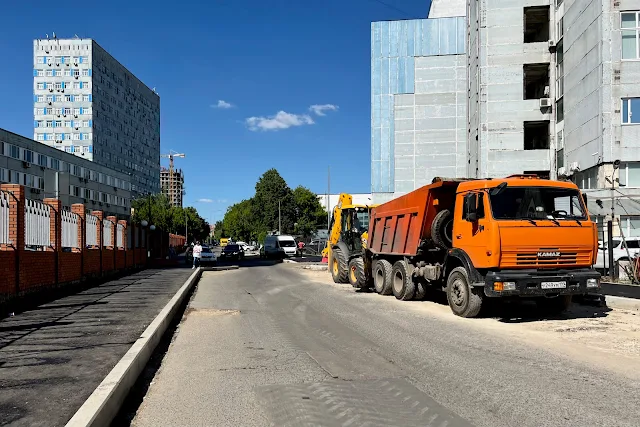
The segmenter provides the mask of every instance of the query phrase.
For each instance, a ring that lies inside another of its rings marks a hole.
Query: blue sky
[[[186,204],[196,206],[204,217],[218,219],[229,204],[252,196],[257,178],[269,168],[276,167],[292,188],[300,184],[322,194],[327,190],[327,167],[331,166],[331,192],[370,192],[370,21],[427,17],[430,0],[327,0],[320,2],[285,0],[227,0],[164,2],[142,0],[113,2],[11,2],[3,7],[3,24],[0,28],[0,55],[4,62],[0,85],[3,101],[0,105],[0,127],[29,137],[33,134],[32,73],[32,40],[55,32],[61,38],[77,35],[94,39],[150,87],[155,87],[161,96],[161,144],[163,153],[173,149],[187,154],[186,159],[176,159],[176,166],[185,169],[187,191]]]

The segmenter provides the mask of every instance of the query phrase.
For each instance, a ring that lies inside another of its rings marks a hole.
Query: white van
[[[267,258],[278,258],[291,256],[295,256],[297,251],[295,239],[291,236],[285,235],[270,235],[265,237],[264,246],[264,256]]]

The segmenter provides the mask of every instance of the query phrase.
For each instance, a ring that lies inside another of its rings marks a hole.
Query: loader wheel
[[[393,282],[392,290],[395,297],[400,300],[406,301],[414,298],[416,291],[416,284],[413,279],[412,275],[408,271],[408,267],[406,261],[397,261],[393,266],[392,270]]]
[[[368,287],[368,282],[365,270],[363,258],[359,257],[355,257],[349,261],[349,281],[352,286],[359,289]]]
[[[448,249],[452,247],[453,221],[453,217],[448,209],[446,209],[439,212],[434,218],[431,228],[431,237],[435,244],[443,249]]]
[[[541,311],[546,314],[553,315],[558,315],[562,313],[567,310],[570,306],[572,301],[572,295],[561,295],[553,298],[541,298],[536,300],[536,304]]]
[[[376,292],[381,295],[392,295],[392,265],[386,260],[379,260],[375,262],[374,277],[374,287]]]
[[[448,302],[453,313],[459,316],[467,318],[477,317],[481,309],[484,295],[482,288],[470,287],[466,269],[463,267],[457,267],[452,270],[448,278],[446,292]]]
[[[348,274],[348,262],[345,256],[339,248],[335,248],[332,252],[331,268],[332,278],[335,283],[349,283]]]

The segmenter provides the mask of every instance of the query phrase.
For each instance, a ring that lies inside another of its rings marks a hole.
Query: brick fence
[[[72,204],[71,213],[64,211],[59,199],[45,199],[39,206],[46,213],[37,217],[38,223],[33,222],[33,215],[25,208],[34,204],[25,197],[25,187],[11,184],[0,184],[0,189],[8,200],[8,216],[0,217],[0,231],[8,229],[8,239],[0,240],[0,304],[28,294],[84,281],[91,278],[102,277],[145,266],[147,262],[147,240],[146,229],[111,216],[105,218],[102,211],[93,211],[89,214],[83,204]],[[26,243],[33,242],[33,233],[38,233],[40,240],[48,243],[35,245]],[[88,225],[86,218],[92,214],[93,225]],[[92,245],[86,241],[88,235],[92,236]],[[49,220],[49,231],[43,225]],[[95,227],[95,234],[92,228],[87,233],[87,227]],[[63,229],[66,233],[63,238]]]

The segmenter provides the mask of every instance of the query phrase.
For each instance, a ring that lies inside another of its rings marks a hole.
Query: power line
[[[413,18],[413,16],[407,12],[396,7],[381,0],[369,0],[380,4],[388,8],[396,11],[410,18]]]

